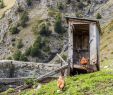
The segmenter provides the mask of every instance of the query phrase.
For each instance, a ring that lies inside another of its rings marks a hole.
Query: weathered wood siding
[[[73,67],[73,34],[72,27],[71,23],[69,23],[68,33],[69,37],[68,40],[69,38],[69,42],[68,46],[69,44],[68,49],[68,56],[71,67],[72,69]]]
[[[96,37],[97,41],[96,39],[97,43],[97,62],[98,66],[97,64],[97,69],[100,70],[100,56],[99,58],[100,54],[100,34],[98,28],[96,28],[96,32],[97,36],[96,35],[97,39]],[[97,27],[97,26],[96,25],[96,27]]]
[[[90,43],[89,41],[90,47],[90,64],[97,64],[97,44],[98,46],[97,41],[97,34],[98,36],[97,32],[97,28],[95,23],[91,23],[90,26]]]

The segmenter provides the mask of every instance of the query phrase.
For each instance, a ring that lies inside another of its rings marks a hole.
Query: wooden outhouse
[[[72,72],[81,71],[91,72],[100,70],[99,61],[99,56],[100,34],[101,30],[100,28],[99,21],[95,20],[83,19],[70,17],[66,17],[66,20],[68,24],[68,38],[69,42],[68,49],[68,61],[70,62],[68,62],[71,68],[71,70]],[[82,57],[83,59],[84,57],[86,61],[87,59],[87,64],[81,64]]]

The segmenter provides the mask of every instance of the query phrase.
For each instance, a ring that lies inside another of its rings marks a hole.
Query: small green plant
[[[28,61],[27,57],[23,54],[22,53],[19,59],[21,61]]]
[[[39,36],[38,35],[32,47],[30,52],[30,56],[34,57],[38,57],[36,56],[40,55],[41,42],[41,37]]]
[[[19,50],[15,51],[15,53],[13,55],[13,59],[19,61],[20,59],[21,54],[22,54],[20,50]]]
[[[101,19],[102,17],[100,13],[97,13],[96,15],[96,19]]]
[[[19,49],[23,47],[22,39],[20,39],[17,44],[17,48]]]
[[[34,80],[32,79],[27,79],[24,81],[26,85],[33,86],[34,84]]]
[[[13,59],[19,61],[28,61],[27,56],[26,58],[25,54],[22,54],[20,50],[19,50],[15,51],[15,53],[13,55]]]
[[[70,4],[71,2],[71,0],[66,0],[66,4]]]
[[[59,13],[56,17],[55,25],[54,28],[55,32],[60,33],[62,33],[62,26],[61,15]]]
[[[11,93],[15,92],[15,89],[14,88],[10,88],[6,91],[8,95],[8,93]]]
[[[29,19],[28,14],[25,10],[21,15],[20,21],[20,25],[23,27],[27,26],[26,25],[26,23]]]
[[[26,49],[24,54],[27,56],[29,56],[31,51],[32,47],[30,47]]]
[[[27,0],[27,5],[30,6],[32,5],[32,0]]]
[[[66,62],[67,59],[67,55],[64,55],[63,53],[62,57]]]
[[[0,9],[5,7],[4,2],[3,0],[0,0]]]
[[[79,2],[78,1],[77,6],[79,9],[83,9],[85,5],[84,6],[83,2]]]
[[[57,6],[59,10],[63,10],[64,8],[64,6],[62,2],[58,2],[57,5]]]
[[[39,31],[40,35],[44,36],[48,36],[52,33],[51,32],[49,29],[49,23],[45,22],[46,23],[41,23],[39,27]]]
[[[6,59],[11,60],[12,60],[12,57],[11,56]]]
[[[10,34],[15,34],[19,33],[19,31],[17,27],[18,26],[13,26],[15,27],[12,27],[8,30],[12,33]]]
[[[20,13],[24,11],[22,7],[19,5],[17,9],[17,13],[18,12]]]

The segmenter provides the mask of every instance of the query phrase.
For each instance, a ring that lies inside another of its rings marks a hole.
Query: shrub
[[[44,22],[46,23],[42,23],[39,27],[39,33],[43,36],[48,36],[52,33],[51,32],[49,29],[49,25],[48,24],[50,23]]]
[[[67,0],[66,3],[69,4],[71,3],[71,0]]]
[[[4,2],[3,0],[0,0],[0,9],[5,7]]]
[[[15,92],[15,89],[14,88],[10,88],[6,91],[8,95],[8,93],[11,93]]]
[[[13,55],[13,59],[19,61],[20,59],[21,53],[22,55],[21,51],[17,50]]]
[[[35,81],[32,79],[27,79],[24,81],[26,85],[33,86]]]
[[[78,2],[77,6],[79,9],[83,9],[84,5],[83,2]]]
[[[62,57],[66,62],[67,59],[67,55],[64,55],[63,53]]]
[[[10,34],[15,34],[19,33],[19,31],[17,27],[18,26],[13,26],[15,27],[12,27],[8,30],[12,33]]]
[[[22,39],[20,39],[17,44],[17,48],[19,49],[23,47]]]
[[[19,59],[21,61],[28,61],[27,57],[23,54],[22,53]]]
[[[29,18],[28,17],[28,13],[25,11],[24,11],[21,16],[20,20],[20,24],[23,28],[24,27],[26,26],[26,22],[27,22]]]
[[[33,47],[31,49],[30,55],[33,57],[38,57],[36,56],[40,55],[40,51],[39,48]]]
[[[63,10],[64,6],[62,3],[63,2],[59,2],[58,1],[57,6],[59,10]]]
[[[12,57],[11,56],[6,59],[11,60],[12,60]]]
[[[31,48],[33,47],[30,47],[26,49],[24,54],[27,56],[29,56],[31,51]]]
[[[100,13],[97,13],[96,15],[96,19],[101,19],[102,17]]]
[[[30,6],[32,5],[32,0],[27,0],[27,5]]]
[[[54,27],[55,32],[59,33],[63,33],[64,31],[62,25],[61,15],[58,14],[56,17],[56,19]]]
[[[36,56],[40,55],[41,42],[41,38],[42,37],[38,36],[35,41],[31,49],[30,54],[32,57],[36,57]]]
[[[22,7],[19,5],[17,9],[17,12],[23,12],[24,11]]]

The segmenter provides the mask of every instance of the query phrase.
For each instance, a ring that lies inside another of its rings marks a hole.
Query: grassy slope
[[[101,72],[97,72],[89,74],[81,75],[73,77],[70,77],[66,78],[66,83],[65,81],[66,85],[64,91],[63,91],[59,93],[56,91],[58,90],[57,85],[56,83],[58,82],[54,81],[46,85],[43,85],[41,89],[38,91],[33,90],[33,89],[31,90],[22,92],[21,95],[113,95],[113,72],[109,71],[99,71]]]
[[[112,57],[113,59],[113,21],[111,21],[108,25],[102,28],[103,33],[102,31],[101,42],[100,50],[101,60],[102,62],[107,60],[112,60],[112,63],[113,61]],[[105,63],[106,62],[104,62],[104,63]]]
[[[112,71],[113,66],[112,61],[113,63],[113,35],[113,21],[111,21],[108,25],[103,27],[102,29],[101,44],[100,48],[101,58],[101,67],[102,71],[89,74],[81,75],[73,77],[70,77],[66,79],[66,86],[64,91],[60,93],[57,92],[58,88],[57,87],[56,81],[54,81],[46,85],[43,85],[41,89],[38,91],[36,91],[32,89],[28,91],[24,91],[20,94],[23,95],[32,95],[30,94],[39,95],[113,95],[113,69]]]

